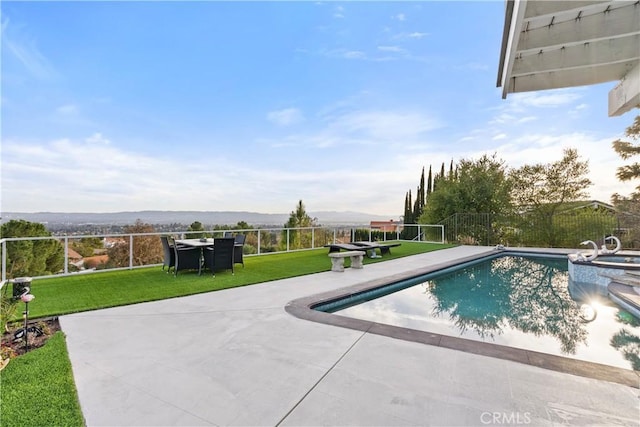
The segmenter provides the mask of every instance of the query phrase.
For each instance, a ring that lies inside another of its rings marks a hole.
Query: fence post
[[[68,236],[65,235],[64,240],[64,274],[68,274],[69,255],[68,253],[69,245]]]
[[[6,276],[7,258],[6,241],[3,240],[2,243],[2,282],[4,282],[7,280]]]
[[[129,236],[130,240],[129,245],[129,269],[132,269],[133,267],[133,236],[131,233]]]
[[[258,229],[257,234],[257,255],[260,255],[261,247],[261,234],[260,229]]]

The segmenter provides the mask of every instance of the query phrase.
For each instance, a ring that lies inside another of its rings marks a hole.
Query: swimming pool
[[[404,328],[533,351],[622,368],[640,370],[640,324],[636,318],[587,285],[568,282],[567,256],[498,255],[398,282],[343,299],[315,306],[314,309],[349,317]]]

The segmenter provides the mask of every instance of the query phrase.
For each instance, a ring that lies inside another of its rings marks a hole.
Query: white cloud
[[[579,90],[573,89],[560,89],[555,91],[543,92],[532,92],[511,94],[508,100],[514,107],[521,108],[536,107],[540,108],[565,106],[582,98],[582,95]]]
[[[426,132],[433,130],[441,126],[437,120],[427,114],[420,112],[372,111],[353,111],[338,117],[333,117],[329,123],[329,127],[337,132],[351,134],[360,134],[382,140],[386,141],[391,140],[401,140],[404,138],[415,138]]]
[[[54,77],[55,71],[45,56],[40,51],[35,40],[29,39],[29,35],[24,35],[20,33],[20,29],[10,24],[9,18],[5,18],[2,22],[1,26],[2,34],[2,45],[4,50],[8,52],[23,65],[30,75],[38,79],[45,80]]]
[[[110,140],[106,138],[100,133],[97,132],[85,139],[85,143],[86,142],[90,144],[110,144],[111,142]]]
[[[421,32],[413,32],[408,35],[409,38],[413,38],[420,39],[427,36],[428,34],[429,33]]]
[[[403,13],[399,13],[395,15],[394,14],[393,19],[400,21],[405,21],[406,19],[406,15]]]
[[[364,52],[360,51],[350,50],[346,50],[348,51],[342,51],[342,55],[341,56],[347,59],[364,59],[366,58],[366,54]]]
[[[282,110],[272,111],[267,114],[267,119],[271,122],[276,124],[280,126],[288,126],[296,124],[301,122],[305,119],[299,109],[293,108],[287,108]]]
[[[396,53],[401,54],[406,54],[407,50],[398,46],[378,46],[377,48],[379,51]]]

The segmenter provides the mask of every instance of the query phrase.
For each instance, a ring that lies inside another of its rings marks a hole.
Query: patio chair
[[[175,266],[175,254],[173,249],[173,245],[169,243],[169,239],[168,236],[161,236],[160,238],[162,243],[163,249],[163,265],[162,270],[164,271],[165,267],[167,267],[167,273],[169,273],[171,268]]]
[[[202,250],[197,247],[190,247],[175,245],[174,243],[173,248],[175,256],[174,275],[177,276],[177,272],[181,270],[198,270],[198,274],[201,274],[202,260]]]
[[[233,275],[234,273],[234,247],[235,239],[232,237],[223,237],[221,238],[214,238],[214,244],[213,248],[204,248],[203,252],[204,256],[204,266],[210,270],[214,276],[216,271],[231,269]]]
[[[241,263],[244,269],[243,254],[243,249],[246,238],[246,235],[242,234],[236,234],[234,242],[234,264]]]

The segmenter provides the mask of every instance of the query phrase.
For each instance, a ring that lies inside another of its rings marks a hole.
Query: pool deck
[[[402,274],[421,266],[438,265],[457,259],[495,252],[493,248],[464,246],[369,265],[340,273],[328,272],[198,295],[64,316],[60,320],[68,346],[81,406],[87,426],[196,426],[222,425],[289,426],[347,425],[352,426],[395,425],[478,426],[490,424],[561,425],[640,425],[640,390],[618,383],[563,373],[509,360],[389,337],[379,334],[310,321],[293,316],[284,309],[293,301]]]

